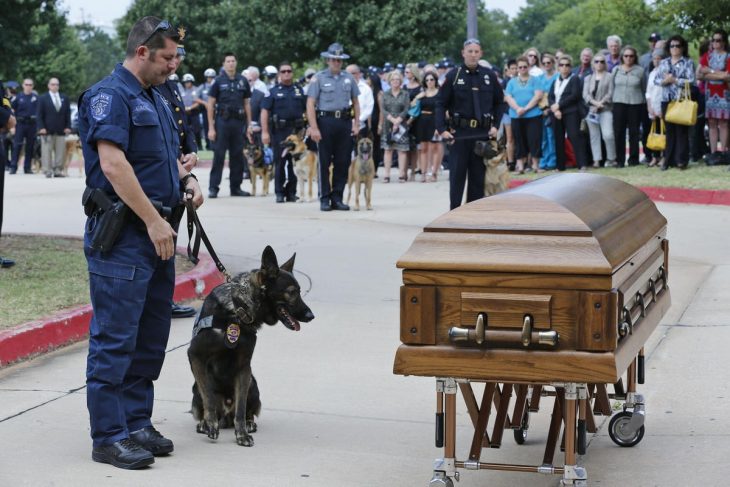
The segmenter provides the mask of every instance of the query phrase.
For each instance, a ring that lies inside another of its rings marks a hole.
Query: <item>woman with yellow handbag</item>
[[[667,119],[667,113],[671,104],[673,109],[677,103],[687,103],[683,100],[689,97],[689,85],[695,81],[695,68],[694,63],[687,55],[687,42],[681,35],[674,35],[667,42],[671,56],[661,61],[654,81],[656,85],[662,86],[662,110],[666,123],[666,149],[664,161],[660,169],[665,170],[671,166],[675,166],[681,169],[686,169],[689,159],[689,147],[688,142],[689,126],[677,123],[671,116]],[[696,103],[689,100],[688,104],[694,103],[696,116]]]

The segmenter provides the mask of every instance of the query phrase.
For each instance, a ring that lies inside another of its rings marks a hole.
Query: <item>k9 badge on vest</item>
[[[224,342],[227,347],[231,349],[236,347],[238,343],[240,336],[240,326],[237,324],[231,324],[226,328],[225,340]]]

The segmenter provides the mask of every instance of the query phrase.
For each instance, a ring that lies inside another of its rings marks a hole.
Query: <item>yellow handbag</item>
[[[679,125],[692,126],[696,124],[697,119],[698,103],[690,99],[690,89],[689,82],[687,81],[678,99],[669,103],[666,112],[665,118],[667,122]]]
[[[653,151],[661,151],[665,150],[666,146],[666,139],[664,121],[663,119],[659,118],[660,124],[660,130],[657,134],[656,129],[656,119],[652,120],[650,131],[648,135],[647,140],[646,147]]]

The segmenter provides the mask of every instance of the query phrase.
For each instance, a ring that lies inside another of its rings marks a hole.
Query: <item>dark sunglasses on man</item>
[[[144,41],[139,44],[144,45],[158,32],[164,32],[173,28],[169,21],[165,20],[162,20],[149,35]]]

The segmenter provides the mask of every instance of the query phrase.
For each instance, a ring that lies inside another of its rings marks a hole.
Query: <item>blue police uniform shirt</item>
[[[359,90],[355,81],[351,74],[343,71],[336,75],[332,74],[329,68],[316,73],[308,88],[307,97],[316,99],[316,106],[318,110],[326,111],[349,110],[350,105],[352,98],[359,96]]]
[[[470,68],[463,64],[459,68],[448,72],[442,85],[439,90],[435,116],[436,129],[441,133],[446,129],[445,113],[448,112],[453,117],[457,115],[464,119],[477,119],[474,102],[474,89],[483,116],[492,114],[494,127],[498,126],[505,108],[502,88],[496,76],[492,70],[481,66]]]
[[[15,96],[15,98],[12,102],[12,106],[16,117],[20,121],[25,121],[24,118],[37,116],[37,111],[39,96],[34,92],[28,95],[22,92]]]
[[[242,114],[244,107],[244,99],[251,97],[251,91],[247,80],[237,73],[231,80],[225,73],[216,78],[207,95],[216,99],[216,103],[219,109],[224,107],[230,110],[235,110]]]
[[[115,194],[112,186],[101,169],[97,147],[99,141],[107,141],[115,144],[123,151],[135,174],[144,192],[149,198],[170,206],[178,204],[181,198],[177,160],[179,139],[172,114],[156,87],[145,90],[135,76],[121,64],[117,64],[112,74],[97,83],[82,95],[79,106],[79,131],[85,163],[87,187],[102,189],[111,195]]]
[[[270,91],[269,96],[265,97],[262,103],[262,108],[268,110],[271,116],[276,115],[279,120],[291,121],[303,119],[303,115],[306,111],[306,97],[301,87],[295,84],[287,85],[279,83],[274,86]]]

